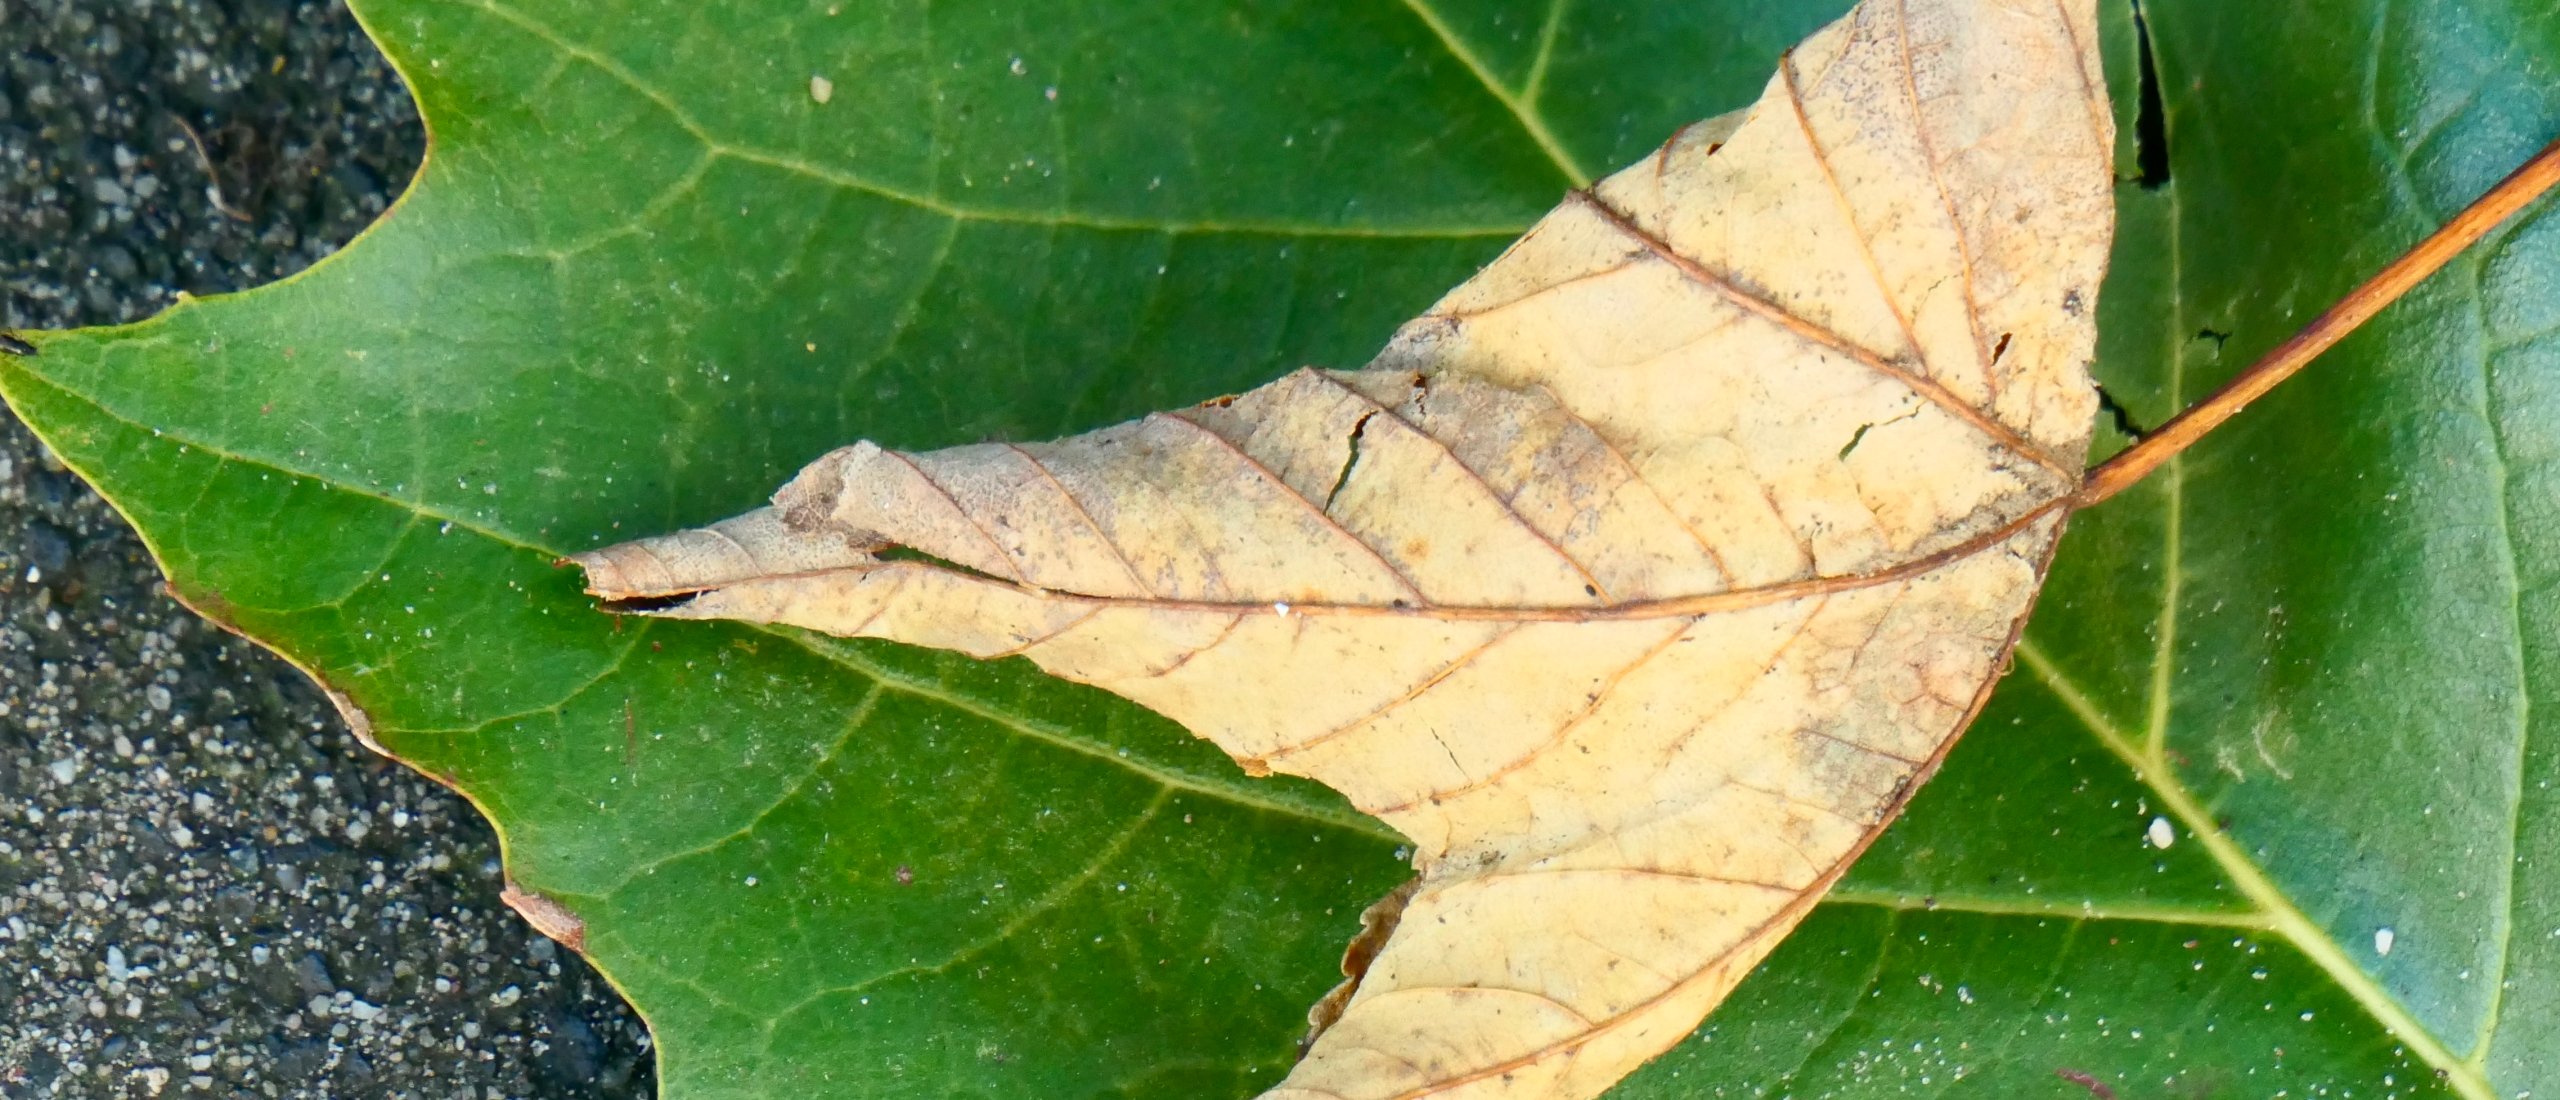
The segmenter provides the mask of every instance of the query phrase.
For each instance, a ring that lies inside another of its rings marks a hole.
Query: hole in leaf
[[[614,614],[659,612],[679,608],[691,602],[699,596],[699,591],[660,596],[636,597],[603,601],[599,606],[601,610]]]
[[[2145,190],[2157,190],[2171,182],[2171,170],[2164,101],[2156,60],[2153,40],[2142,4],[2137,0],[2133,5],[2134,25],[2137,37],[2138,85],[2135,142],[2137,181]]]
[[[2101,409],[2109,416],[2115,429],[2121,434],[2136,441],[2142,440],[2150,434],[2150,430],[2139,423],[2127,408],[2116,400],[2104,385],[2099,385],[2097,389]]]

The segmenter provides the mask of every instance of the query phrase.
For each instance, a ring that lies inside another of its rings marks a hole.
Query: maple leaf
[[[1794,50],[1745,116],[1699,127],[1563,205],[1356,371],[1302,370],[1249,393],[1052,443],[975,445],[912,455],[858,443],[817,460],[763,509],[715,526],[577,555],[597,596],[658,615],[780,623],[1030,661],[1146,705],[1220,745],[1250,770],[1317,778],[1412,839],[1419,885],[1278,1096],[1594,1095],[1689,1031],[1793,927],[1901,807],[1982,704],[2017,638],[2081,479],[2092,423],[2093,308],[2112,232],[2111,125],[2089,0],[1871,0]]]

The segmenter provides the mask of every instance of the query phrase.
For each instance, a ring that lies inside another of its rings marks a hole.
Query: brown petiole
[[[2091,506],[2125,490],[2220,426],[2252,401],[2269,392],[2560,181],[2560,141],[2553,142],[2445,224],[2214,393],[2180,413],[2155,432],[2091,470],[2073,506]]]

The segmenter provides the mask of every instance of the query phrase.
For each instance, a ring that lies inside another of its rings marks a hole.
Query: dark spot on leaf
[[[2116,1094],[2106,1085],[2089,1073],[2067,1068],[2057,1068],[2055,1073],[2060,1078],[2083,1087],[2100,1100],[2116,1100]]]

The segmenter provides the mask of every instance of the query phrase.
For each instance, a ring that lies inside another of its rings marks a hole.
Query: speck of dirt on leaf
[[[822,75],[812,75],[809,82],[809,95],[815,103],[822,105],[829,103],[834,93],[834,86],[832,81]]]
[[[2166,850],[2174,844],[2176,837],[2174,826],[2165,816],[2155,816],[2151,821],[2146,832],[2146,839],[2155,849]]]

